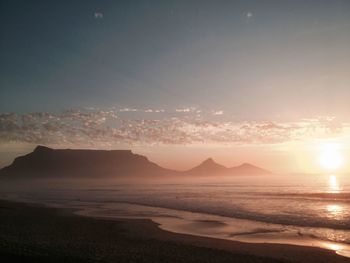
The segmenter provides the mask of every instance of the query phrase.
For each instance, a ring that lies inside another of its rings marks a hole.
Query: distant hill
[[[213,159],[209,158],[197,166],[187,171],[181,172],[164,168],[150,161],[144,156],[132,153],[132,150],[87,150],[65,149],[53,149],[43,146],[37,146],[33,152],[23,156],[17,157],[12,164],[0,170],[0,176],[15,178],[29,178],[33,177],[46,178],[105,178],[118,177],[127,178],[140,176],[145,177],[170,176],[170,175],[179,176],[193,176],[240,175],[269,174],[270,172],[250,164],[243,164],[236,167],[228,168],[217,163]]]
[[[185,172],[185,174],[194,175],[204,176],[219,175],[248,175],[271,174],[271,172],[248,163],[245,163],[241,165],[234,167],[228,168],[215,162],[212,158],[209,158],[197,166]]]
[[[245,175],[252,174],[250,175],[261,174],[272,174],[272,172],[248,163],[245,163],[241,165],[235,167],[229,168],[230,173],[235,174],[240,174]]]

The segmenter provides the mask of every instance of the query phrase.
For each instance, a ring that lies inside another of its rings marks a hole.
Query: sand
[[[162,230],[153,222],[149,220],[131,219],[121,219],[115,220],[91,218],[77,215],[67,209],[48,208],[43,206],[4,201],[0,201],[0,262],[12,262],[16,260],[23,262],[120,262],[195,262],[262,262],[308,262],[332,262],[337,263],[350,262],[349,259],[336,254],[332,251],[316,248],[288,245],[266,244],[252,244],[173,233]]]

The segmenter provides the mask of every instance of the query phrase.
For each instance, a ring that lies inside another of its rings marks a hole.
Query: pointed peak
[[[191,172],[189,173],[196,174],[208,175],[213,174],[218,174],[226,172],[227,168],[224,166],[217,163],[212,159],[214,158],[208,158],[205,160],[197,166],[188,171]]]
[[[223,165],[219,164],[212,158],[208,158],[205,160],[198,166],[196,167],[209,167],[214,168],[212,167],[222,168],[226,168]]]
[[[204,164],[205,163],[217,163],[213,160],[214,159],[210,157],[210,158],[205,159],[202,163]]]

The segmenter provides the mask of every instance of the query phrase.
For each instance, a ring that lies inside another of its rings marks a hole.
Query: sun
[[[339,150],[339,146],[337,144],[333,144],[329,143],[330,144],[326,144],[322,145],[321,153],[319,161],[321,166],[325,169],[333,171],[338,169],[342,166],[343,162],[343,157]]]

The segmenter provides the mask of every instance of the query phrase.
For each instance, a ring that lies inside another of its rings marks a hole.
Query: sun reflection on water
[[[344,207],[340,204],[328,204],[325,208],[327,212],[327,217],[328,217],[335,220],[339,220],[343,218],[344,216]],[[334,175],[329,175],[328,182],[328,193],[332,193],[336,194],[341,192],[342,189],[340,185],[336,176]]]
[[[331,193],[339,193],[341,190],[341,188],[339,184],[336,176],[334,175],[330,175],[328,181],[328,190],[329,188],[328,192]]]
[[[324,248],[335,251],[337,253],[335,254],[341,255],[345,257],[350,257],[350,250],[347,249],[343,244],[331,243],[325,242],[323,245]]]
[[[332,243],[327,243],[326,246],[328,249],[338,251],[336,250],[340,250],[344,248],[344,246],[340,244]]]
[[[331,205],[327,205],[326,208],[329,214],[329,217],[334,219],[338,220],[343,218],[343,212],[344,208],[341,205],[337,204],[329,204]]]

